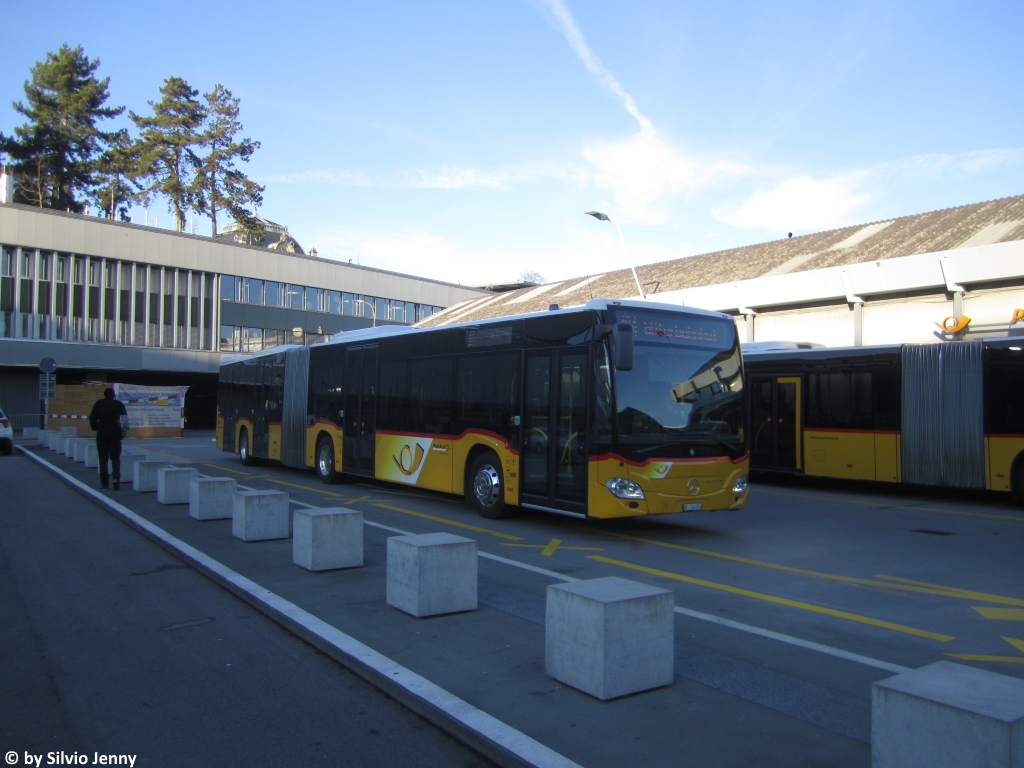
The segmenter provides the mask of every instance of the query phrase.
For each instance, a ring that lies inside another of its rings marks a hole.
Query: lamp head
[[[589,215],[601,221],[610,221],[609,217],[605,214],[600,212],[594,211],[587,211],[584,215]]]

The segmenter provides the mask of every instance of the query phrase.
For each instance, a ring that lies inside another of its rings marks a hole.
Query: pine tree
[[[158,103],[149,102],[154,114],[150,118],[128,112],[140,133],[133,150],[137,157],[137,178],[140,185],[140,200],[147,203],[155,193],[168,198],[177,231],[183,231],[187,212],[198,207],[199,197],[195,176],[203,164],[195,151],[203,142],[202,128],[207,112],[197,98],[199,93],[181,78],[171,77],[166,79],[160,90],[162,98]]]
[[[139,199],[139,193],[131,181],[137,176],[138,156],[135,145],[125,128],[113,133],[106,150],[95,162],[95,180],[97,185],[92,191],[91,199],[113,219],[128,221],[128,206]]]
[[[236,221],[249,217],[243,207],[261,205],[264,188],[248,178],[236,165],[239,161],[247,163],[260,144],[247,138],[238,139],[236,135],[243,130],[238,118],[240,101],[224,86],[217,84],[211,92],[204,94],[207,105],[207,122],[203,137],[203,146],[207,151],[196,179],[197,205],[200,212],[208,214],[212,220],[212,236],[217,237],[217,211],[228,211]],[[242,229],[249,233],[252,226]]]
[[[231,210],[232,217],[236,222],[239,231],[245,235],[247,244],[252,245],[254,241],[258,242],[265,234],[265,228],[262,220],[247,210],[238,206],[234,206]]]
[[[95,74],[100,64],[99,59],[88,59],[80,45],[72,49],[65,43],[56,53],[48,53],[45,61],[36,63],[31,69],[31,79],[23,84],[27,103],[15,102],[12,107],[29,121],[15,128],[14,137],[0,136],[0,147],[10,155],[16,186],[16,201],[34,205],[78,212],[82,210],[80,199],[92,187],[95,159],[112,134],[103,132],[97,125],[99,120],[116,117],[124,111],[124,107],[107,107],[109,78],[98,80]]]

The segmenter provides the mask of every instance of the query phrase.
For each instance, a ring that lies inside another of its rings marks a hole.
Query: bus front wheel
[[[488,451],[478,456],[472,465],[468,477],[468,487],[466,496],[470,504],[480,516],[490,519],[499,519],[509,516],[510,512],[505,504],[501,462],[493,452]]]
[[[316,471],[318,476],[323,483],[328,484],[334,483],[337,475],[335,467],[335,462],[333,442],[328,436],[321,436],[317,443],[316,456]]]
[[[239,436],[238,456],[242,464],[246,466],[250,466],[254,464],[254,460],[251,455],[247,430],[242,429]]]

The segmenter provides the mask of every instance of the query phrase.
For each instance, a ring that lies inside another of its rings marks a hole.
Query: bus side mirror
[[[634,363],[634,329],[631,323],[616,323],[613,332],[613,345],[614,369],[622,371],[632,371]]]

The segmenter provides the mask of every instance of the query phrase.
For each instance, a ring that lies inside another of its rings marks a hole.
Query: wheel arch
[[[489,452],[496,456],[499,464],[499,472],[505,472],[500,453],[494,446],[482,441],[474,444],[467,453],[462,469],[462,480],[461,495],[465,497],[470,479],[469,474],[474,463],[481,454]],[[460,489],[453,489],[458,494]]]

